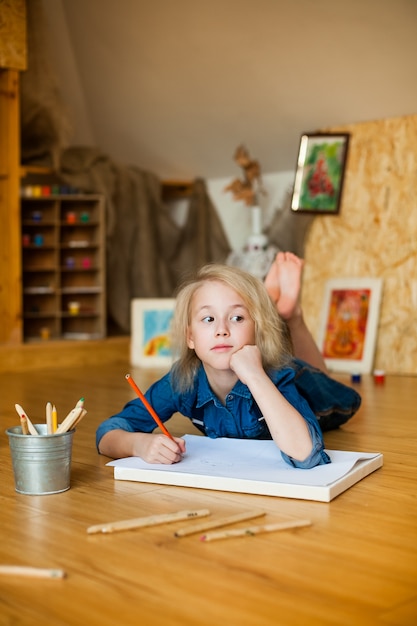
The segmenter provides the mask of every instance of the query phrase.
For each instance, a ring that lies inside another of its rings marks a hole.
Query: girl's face
[[[207,281],[200,286],[193,296],[191,304],[191,321],[188,329],[187,342],[188,347],[194,350],[206,368],[211,367],[216,370],[230,370],[230,356],[245,345],[255,345],[255,325],[243,300],[235,290],[219,281]]]

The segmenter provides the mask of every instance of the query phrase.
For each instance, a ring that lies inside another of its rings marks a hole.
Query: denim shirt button
[[[228,394],[227,399],[229,400],[233,400],[233,394]]]

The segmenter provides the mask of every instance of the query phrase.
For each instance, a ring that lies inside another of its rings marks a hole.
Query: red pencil
[[[132,378],[130,374],[126,374],[126,378],[129,383],[135,391],[145,406],[148,411],[159,427],[160,427],[164,434],[172,440],[175,441],[174,439],[158,416],[144,395],[136,384]]]

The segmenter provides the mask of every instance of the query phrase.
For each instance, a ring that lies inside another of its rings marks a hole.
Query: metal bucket
[[[58,493],[68,490],[70,486],[72,443],[75,430],[60,434],[46,435],[46,424],[34,424],[39,436],[24,435],[20,426],[10,428],[6,430],[9,440],[15,483],[15,488],[18,493],[29,495],[45,495]]]

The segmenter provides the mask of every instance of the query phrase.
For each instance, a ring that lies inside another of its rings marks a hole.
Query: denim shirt
[[[190,419],[197,429],[207,436],[213,438],[224,437],[244,439],[271,439],[271,434],[258,406],[247,386],[238,380],[227,396],[223,405],[211,390],[204,368],[200,366],[194,386],[191,391],[179,393],[173,390],[170,372],[152,385],[144,394],[162,421],[166,422],[176,411]],[[281,451],[282,458],[291,466],[308,469],[320,464],[330,463],[330,459],[324,450],[322,434],[317,418],[306,400],[298,390],[295,381],[295,369],[290,366],[279,370],[275,370],[269,374],[273,383],[290,404],[296,408],[306,421],[312,441],[312,450],[308,457],[300,462]],[[96,435],[97,447],[104,434],[111,430],[120,429],[131,432],[142,432],[151,433],[157,426],[139,398],[126,403],[122,411],[106,420],[98,427]]]

